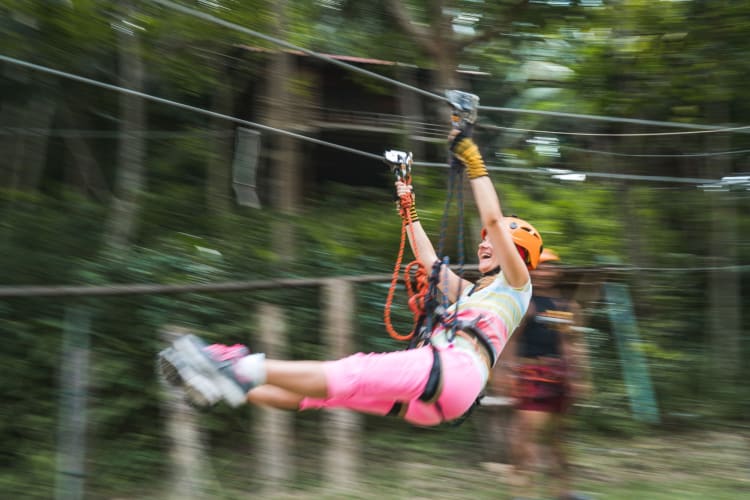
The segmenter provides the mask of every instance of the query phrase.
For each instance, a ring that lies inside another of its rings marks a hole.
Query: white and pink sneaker
[[[189,401],[197,406],[204,407],[214,405],[223,399],[234,408],[245,403],[247,391],[262,383],[259,376],[247,377],[248,369],[240,371],[245,377],[238,374],[237,365],[241,360],[243,365],[255,368],[248,371],[262,376],[264,354],[260,353],[251,355],[245,346],[238,344],[230,346],[219,344],[208,345],[197,336],[190,334],[181,337],[173,342],[172,346],[160,352],[158,359],[159,370],[168,383],[183,388]]]

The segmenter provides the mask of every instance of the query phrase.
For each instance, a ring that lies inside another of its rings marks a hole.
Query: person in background
[[[588,498],[571,490],[565,439],[566,417],[574,401],[586,397],[590,391],[588,353],[581,334],[575,327],[580,324],[579,308],[575,301],[564,298],[561,292],[562,273],[558,254],[546,248],[540,256],[540,264],[531,274],[534,289],[532,299],[524,320],[508,346],[509,364],[514,371],[512,394],[515,399],[511,443],[514,468],[512,478],[522,497],[526,497],[532,486],[541,484],[543,469],[549,471],[549,483],[555,490],[555,498],[562,500],[579,500]]]

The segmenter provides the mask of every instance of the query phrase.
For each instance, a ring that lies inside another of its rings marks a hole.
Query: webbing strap
[[[434,346],[430,346],[433,354],[433,361],[429,376],[423,392],[418,399],[425,402],[430,403],[436,402],[442,391],[442,366],[439,351]]]
[[[463,282],[465,257],[464,244],[464,201],[463,166],[458,159],[452,156],[450,162],[451,166],[449,180],[448,192],[442,218],[440,235],[436,252],[440,260],[434,266],[430,277],[431,285],[428,291],[431,299],[427,302],[433,305],[433,310],[426,310],[428,321],[427,335],[432,332],[432,320],[435,316],[437,300],[440,264],[447,266],[445,270],[446,274],[451,260],[445,254],[445,243],[451,204],[455,193],[457,204],[458,225],[457,244],[458,266],[457,274],[459,278],[459,284]],[[448,338],[452,339],[455,333],[455,325],[459,307],[457,299],[456,305],[450,318],[446,318],[443,314],[439,314],[439,319],[446,327],[449,332]],[[449,308],[448,294],[444,293],[442,303],[444,312]],[[461,295],[461,288],[456,291],[457,298]]]

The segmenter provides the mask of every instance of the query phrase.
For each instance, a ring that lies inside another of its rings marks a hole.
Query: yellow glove
[[[459,134],[453,142],[451,148],[454,155],[463,163],[466,168],[469,179],[475,179],[480,177],[489,175],[478,147],[470,137],[466,137]]]

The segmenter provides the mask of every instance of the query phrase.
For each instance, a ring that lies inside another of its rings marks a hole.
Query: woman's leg
[[[314,361],[293,361],[265,360],[266,383],[303,396],[322,398],[328,396],[328,382],[324,366],[326,362]]]
[[[435,406],[417,401],[424,391],[433,367],[434,351],[430,346],[387,353],[356,354],[336,361],[282,361],[265,359],[263,353],[238,357],[225,346],[209,346],[196,336],[186,335],[174,342],[172,347],[160,352],[160,366],[166,378],[170,374],[182,384],[191,399],[202,405],[214,404],[223,399],[234,407],[249,401],[290,409],[300,405],[305,397],[321,401],[316,405],[346,407],[362,411],[384,414],[397,402],[415,403],[405,418],[419,425],[431,425],[456,418],[469,408],[487,380],[470,354],[445,347],[442,352],[444,388],[440,395],[438,414]],[[266,388],[249,395],[252,390],[265,385],[279,389]]]
[[[516,409],[515,418],[513,445],[514,477],[512,483],[516,490],[516,494],[520,496],[533,496],[530,488],[539,482],[536,479],[540,457],[540,435],[548,421],[549,414],[543,411],[525,410]]]
[[[392,409],[395,403],[393,400],[386,400],[374,398],[362,397],[345,399],[327,398],[304,398],[299,402],[299,411],[314,410],[325,408],[343,408],[362,413],[381,416],[387,416]]]
[[[427,348],[386,353],[356,354],[336,361],[291,361],[265,360],[263,370],[265,383],[250,390],[247,395],[247,400],[252,403],[266,405],[284,409],[305,409],[329,407],[343,407],[374,414],[387,414],[395,401],[408,401],[418,398],[424,390],[432,364],[432,351]],[[242,368],[240,364],[238,376],[242,377]],[[251,371],[257,371],[257,367],[252,367]],[[256,359],[250,362],[262,362]]]
[[[389,401],[408,401],[418,398],[424,390],[432,364],[433,357],[430,347],[383,353],[359,353],[334,361],[321,362],[327,389],[326,394],[307,392],[300,392],[309,397],[345,401],[356,399]],[[282,377],[278,371],[272,383],[296,392],[303,388],[306,382]],[[284,375],[300,375],[289,372]]]
[[[418,400],[424,391],[433,361],[433,353],[430,347],[381,355],[355,355],[340,361],[326,364],[334,394],[327,398],[304,398],[300,403],[301,410],[339,407],[376,415],[387,415],[397,401],[406,405],[403,418],[414,425],[431,426],[458,418],[469,409],[487,381],[472,356],[450,346],[440,351],[442,370],[442,389],[436,404]],[[359,376],[351,376],[354,372],[348,365],[356,363],[360,368]]]
[[[247,402],[259,406],[265,406],[285,410],[300,411],[325,408],[345,408],[359,412],[382,416],[387,415],[394,405],[394,401],[386,401],[370,398],[361,398],[346,400],[315,398],[308,397],[268,384],[264,384],[249,391],[247,395]]]
[[[247,402],[260,406],[265,406],[285,410],[299,410],[301,401],[305,398],[301,395],[269,384],[265,384],[250,390],[247,394]]]
[[[571,487],[569,475],[569,466],[565,438],[564,440],[565,424],[565,413],[552,414],[550,425],[549,434],[550,457],[552,462],[551,467],[551,474],[557,481],[558,498],[563,498],[571,493]]]

